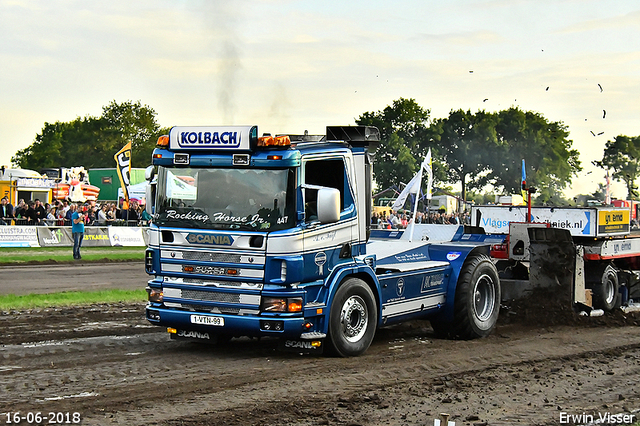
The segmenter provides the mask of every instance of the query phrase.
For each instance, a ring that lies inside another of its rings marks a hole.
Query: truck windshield
[[[270,231],[292,228],[295,224],[295,184],[294,171],[290,169],[244,169],[222,168],[173,168],[159,167],[158,174],[157,199],[155,221],[160,226],[167,226],[209,229],[226,229]]]

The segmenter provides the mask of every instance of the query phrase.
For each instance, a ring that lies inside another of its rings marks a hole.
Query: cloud
[[[602,17],[597,19],[593,19],[572,24],[565,27],[558,32],[565,33],[580,33],[604,30],[614,30],[619,31],[624,28],[629,28],[635,30],[640,27],[640,9],[632,12],[606,17]]]

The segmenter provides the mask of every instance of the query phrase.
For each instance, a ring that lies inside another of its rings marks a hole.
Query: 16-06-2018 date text
[[[5,418],[4,424],[21,424],[44,425],[79,424],[81,421],[81,414],[78,412],[6,412],[1,414],[3,414]]]

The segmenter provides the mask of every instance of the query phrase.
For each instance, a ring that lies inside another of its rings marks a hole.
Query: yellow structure
[[[390,212],[391,208],[396,200],[396,198],[381,197],[374,201],[372,208],[372,213],[380,215],[386,213],[387,216]]]
[[[43,203],[51,202],[52,189],[55,185],[55,180],[43,176],[36,171],[24,169],[15,169],[0,167],[0,197],[8,196],[10,204],[17,206],[18,200],[23,199],[26,201],[38,199]]]

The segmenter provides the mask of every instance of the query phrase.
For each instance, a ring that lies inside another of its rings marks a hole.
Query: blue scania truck
[[[145,270],[152,276],[148,283],[147,321],[166,328],[173,338],[216,343],[240,336],[280,338],[282,349],[320,353],[325,350],[340,356],[358,356],[368,349],[378,328],[412,319],[429,319],[437,335],[467,339],[486,336],[495,328],[500,304],[500,284],[496,269],[489,256],[490,247],[461,227],[450,242],[413,241],[405,238],[371,238],[372,172],[374,153],[380,139],[378,128],[365,126],[327,126],[325,135],[258,135],[257,126],[202,127],[172,127],[169,135],[160,137],[153,153],[153,165],[146,171],[149,184],[147,208],[153,211],[153,222],[149,230],[149,246],[145,256]]]

